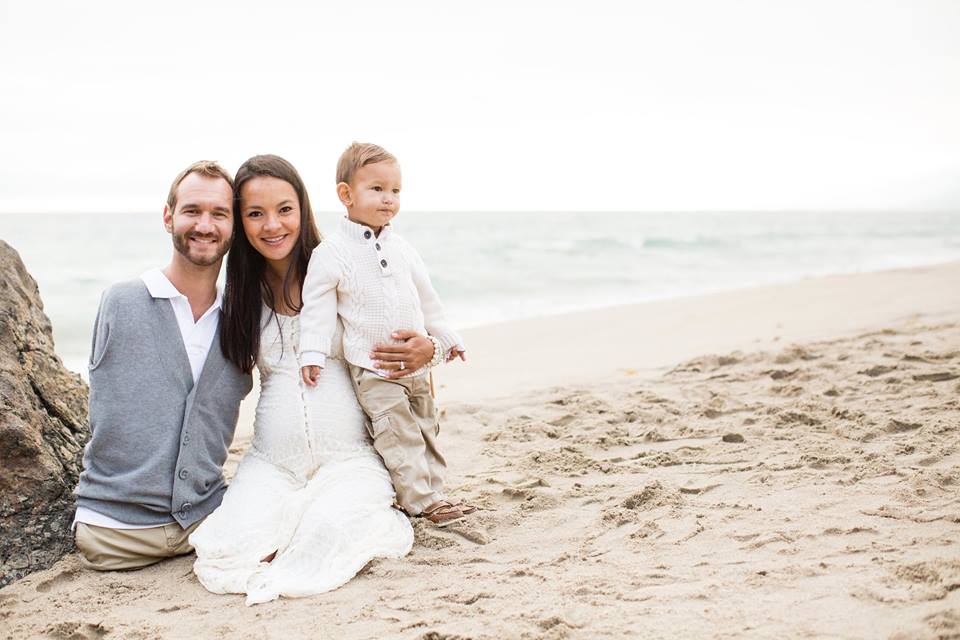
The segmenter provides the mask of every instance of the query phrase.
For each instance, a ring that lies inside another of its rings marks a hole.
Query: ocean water
[[[795,280],[812,276],[873,271],[960,260],[960,213],[831,213],[827,212],[669,213],[524,212],[430,213],[402,212],[395,227],[422,253],[453,323],[462,328],[501,321]],[[60,355],[71,369],[84,373],[90,345],[90,334],[101,292],[114,281],[133,278],[149,268],[166,264],[173,248],[157,214],[84,214],[0,215],[0,237],[17,249],[39,286]],[[317,214],[322,231],[334,229],[338,213]]]

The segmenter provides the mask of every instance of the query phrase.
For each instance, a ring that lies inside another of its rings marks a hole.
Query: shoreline
[[[785,277],[781,280],[774,280],[767,282],[752,282],[740,285],[722,286],[649,297],[628,302],[620,302],[568,309],[540,314],[490,321],[485,321],[475,324],[470,323],[458,325],[461,332],[476,329],[486,329],[525,321],[546,320],[560,316],[603,311],[669,301],[697,298],[708,296],[740,292],[759,288],[780,286],[827,278],[850,276],[861,276],[908,270],[944,267],[955,264],[960,264],[960,258],[918,263],[881,267],[874,269],[861,269],[849,271],[840,271],[818,274]]]
[[[765,348],[776,344],[868,330],[916,313],[933,316],[960,311],[960,260],[931,265],[862,273],[813,277],[789,282],[531,318],[463,329],[469,361],[441,367],[434,373],[443,400],[458,401],[499,396],[514,392],[652,371],[707,352]],[[505,335],[514,343],[507,358],[499,342]]]

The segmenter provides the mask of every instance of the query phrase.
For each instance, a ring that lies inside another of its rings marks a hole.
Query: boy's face
[[[379,162],[364,166],[357,171],[348,186],[341,183],[337,190],[342,201],[347,208],[349,219],[378,231],[392,219],[400,210],[401,173],[399,165],[393,162]]]

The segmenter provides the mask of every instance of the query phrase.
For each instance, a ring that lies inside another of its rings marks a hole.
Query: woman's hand
[[[426,337],[412,330],[395,331],[391,337],[402,342],[397,344],[377,344],[370,356],[376,368],[387,373],[387,378],[393,379],[408,375],[429,363],[434,355],[434,346],[432,341]]]
[[[321,373],[321,367],[314,365],[309,365],[301,368],[301,373],[304,383],[311,387],[317,387],[317,380]]]

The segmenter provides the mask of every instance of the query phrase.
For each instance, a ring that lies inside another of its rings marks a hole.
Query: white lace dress
[[[265,308],[258,363],[262,391],[256,411],[253,441],[220,505],[189,538],[198,555],[193,569],[203,586],[214,593],[246,593],[248,605],[270,601],[280,596],[301,597],[333,590],[349,580],[374,557],[402,557],[412,549],[413,530],[405,515],[393,508],[394,492],[389,475],[367,436],[364,415],[359,407],[340,348],[343,327],[338,327],[333,351],[315,389],[301,382],[297,349],[299,328],[297,317],[275,316]],[[277,555],[269,564],[260,560],[275,551]]]

